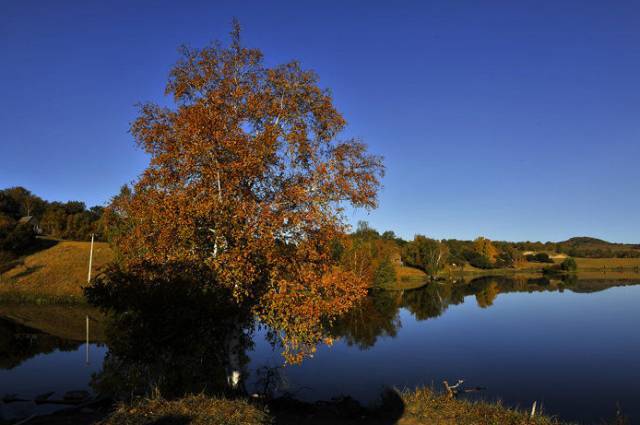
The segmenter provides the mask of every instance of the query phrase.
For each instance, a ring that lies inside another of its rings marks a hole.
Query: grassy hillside
[[[0,302],[23,297],[33,301],[43,300],[47,298],[60,298],[64,297],[82,299],[82,287],[86,286],[90,247],[90,242],[59,241],[54,246],[27,256],[22,259],[20,264],[5,272],[0,275]],[[113,254],[107,243],[97,242],[94,244],[93,267],[93,275],[113,259]]]
[[[579,271],[599,270],[606,269],[640,269],[640,258],[575,258]]]

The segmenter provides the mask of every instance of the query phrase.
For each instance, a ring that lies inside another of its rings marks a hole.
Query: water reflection
[[[366,349],[374,346],[379,338],[384,336],[395,337],[398,329],[401,325],[398,313],[398,304],[402,294],[397,292],[384,291],[380,290],[372,292],[369,296],[362,300],[358,306],[350,311],[335,322],[330,326],[331,334],[335,337],[342,337],[348,345],[355,345],[362,349]]]
[[[399,313],[401,309],[407,310],[417,322],[439,317],[444,314],[450,306],[463,303],[468,296],[474,296],[478,308],[490,308],[500,294],[524,292],[549,292],[570,290],[577,293],[596,292],[617,286],[637,284],[640,279],[580,279],[575,275],[566,275],[555,278],[516,276],[485,276],[467,279],[432,282],[420,288],[402,291],[388,291],[374,290],[355,308],[334,323],[331,328],[333,337],[342,338],[350,346],[356,346],[363,350],[373,347],[381,337],[395,337],[402,325]]]
[[[640,353],[640,342],[628,323],[637,324],[640,317],[633,307],[640,298],[640,292],[631,287],[628,295],[603,289],[639,283],[640,279],[588,279],[515,276],[492,276],[453,282],[434,282],[417,289],[401,291],[372,291],[358,306],[330,325],[331,335],[339,341],[333,348],[322,348],[316,357],[298,366],[278,369],[281,377],[262,367],[283,365],[277,350],[261,339],[268,332],[259,328],[248,308],[223,302],[229,294],[207,290],[195,283],[157,281],[150,285],[132,281],[116,286],[95,288],[89,298],[108,314],[105,335],[108,350],[101,368],[93,377],[91,385],[100,394],[124,398],[156,391],[169,398],[193,392],[217,393],[292,390],[307,387],[313,389],[299,394],[310,400],[348,393],[364,401],[379,394],[383,385],[411,386],[428,384],[446,379],[468,378],[470,383],[490,387],[488,394],[515,405],[544,397],[550,413],[558,413],[569,419],[609,417],[617,399],[623,401],[640,396],[633,383],[640,378],[631,356]],[[43,353],[42,358],[57,356],[55,363],[62,366],[61,355],[73,356],[74,369],[85,362],[78,351],[81,335],[75,340],[61,338],[7,319],[0,319],[0,369],[20,369],[24,377],[29,359]],[[65,377],[74,372],[58,365],[61,385],[49,382],[32,394],[54,387],[71,390]],[[553,389],[563,387],[561,378],[582,384],[570,394]],[[42,369],[32,369],[33,381],[42,384]],[[573,399],[590,399],[588,409]],[[553,296],[552,292],[566,292],[574,296]],[[568,336],[581,336],[569,345]],[[579,296],[575,293],[594,293],[598,296]],[[601,368],[592,367],[596,359]],[[16,379],[7,391],[16,387]],[[280,385],[280,377],[288,384]]]
[[[51,353],[56,350],[63,351],[76,351],[81,344],[76,342],[50,335],[33,328],[20,324],[8,319],[0,317],[0,369],[12,369],[18,366],[27,360],[41,354],[46,354]]]

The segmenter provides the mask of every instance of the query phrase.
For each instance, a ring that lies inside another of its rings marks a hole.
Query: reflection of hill
[[[9,304],[0,304],[0,316],[12,321],[60,338],[77,341],[85,341],[85,319],[87,315],[92,319],[90,337],[91,341],[104,341],[104,324],[103,315],[97,310],[87,305],[75,305],[71,306],[57,305]]]
[[[11,369],[18,366],[23,362],[39,354],[49,353],[55,350],[68,351],[76,350],[80,346],[81,342],[75,342],[44,333],[4,318],[0,318],[0,369]]]

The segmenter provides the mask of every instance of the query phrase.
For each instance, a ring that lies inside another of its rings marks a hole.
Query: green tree
[[[389,256],[386,256],[380,263],[376,269],[374,275],[374,287],[381,288],[391,286],[396,283],[397,278],[395,269],[393,265]]]
[[[562,261],[560,265],[561,270],[571,272],[575,272],[577,269],[577,264],[574,258],[569,257]]]
[[[407,243],[402,250],[402,261],[406,264],[420,269],[426,272],[432,279],[436,277],[437,273],[444,268],[447,260],[448,250],[445,244],[436,240],[428,238],[422,235],[416,235],[413,241]]]

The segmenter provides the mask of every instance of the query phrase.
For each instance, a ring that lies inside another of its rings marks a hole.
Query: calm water
[[[339,339],[334,346],[320,348],[313,359],[280,370],[279,390],[307,400],[324,399],[346,393],[366,403],[374,401],[384,386],[409,387],[432,385],[440,389],[442,380],[453,382],[461,378],[471,386],[487,387],[478,397],[502,400],[509,405],[529,408],[534,400],[542,404],[545,412],[570,420],[594,423],[614,415],[617,402],[636,423],[640,418],[640,293],[640,280],[582,280],[564,284],[558,281],[493,278],[485,278],[462,284],[433,284],[416,290],[375,294],[333,327],[332,332]],[[100,345],[90,345],[90,365],[85,364],[85,345],[80,341],[69,340],[16,324],[13,318],[0,320],[0,395],[14,393],[28,398],[45,392],[90,389],[91,374],[99,373],[108,348]],[[246,387],[251,391],[257,380],[256,368],[282,365],[282,358],[264,338],[263,332],[257,330],[253,348],[248,351]],[[0,404],[4,418],[33,413],[33,403]],[[175,362],[204,354],[190,350],[186,353],[171,353]],[[40,405],[39,411],[52,408]]]

